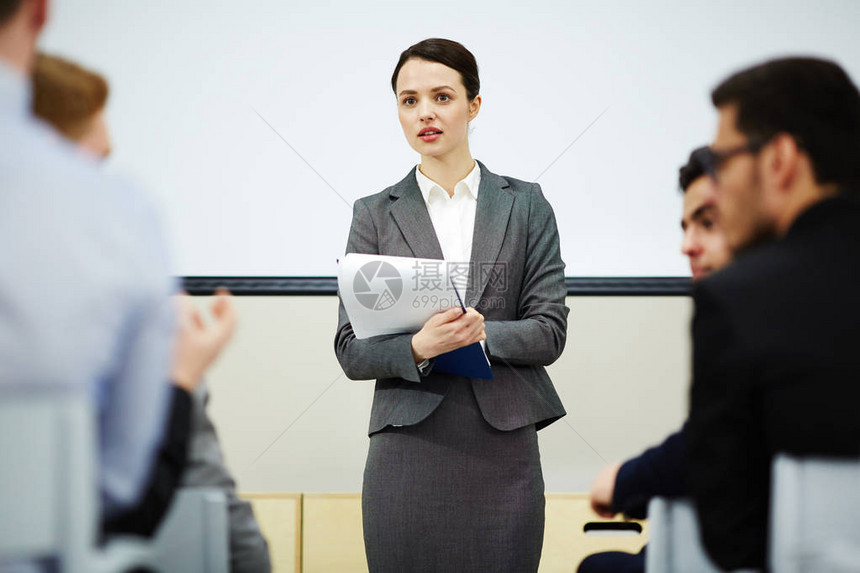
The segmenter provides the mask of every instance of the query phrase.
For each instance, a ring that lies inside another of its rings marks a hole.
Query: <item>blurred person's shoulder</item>
[[[850,285],[852,290],[860,286],[858,276],[847,262],[856,252],[856,245],[860,243],[860,198],[853,194],[847,194],[817,203],[799,216],[785,236],[759,245],[741,254],[724,269],[701,281],[693,290],[697,293],[710,293],[723,299],[728,306],[733,302],[745,303],[756,302],[763,306],[782,303],[788,300],[809,301],[809,297],[826,296],[837,286]]]
[[[800,317],[805,316],[811,302],[832,296],[834,271],[838,272],[832,254],[820,248],[816,241],[797,240],[790,237],[771,241],[744,252],[723,269],[694,284],[693,295],[697,309],[706,308],[717,311],[725,320],[744,326],[747,331],[757,336],[764,336],[769,330],[792,327]],[[849,281],[860,286],[856,279]]]
[[[64,246],[86,249],[90,258],[100,258],[120,271],[160,281],[168,270],[162,217],[153,198],[129,180],[105,172],[96,158],[87,155],[48,126],[35,118],[12,122],[4,130],[15,144],[0,151],[0,172],[4,174],[5,216],[8,232],[38,236],[40,244],[52,244],[61,258]]]

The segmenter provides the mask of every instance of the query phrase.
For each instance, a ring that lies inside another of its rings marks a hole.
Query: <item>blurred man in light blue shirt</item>
[[[174,319],[170,297],[173,291],[159,219],[145,196],[128,186],[105,177],[94,163],[30,116],[29,76],[37,38],[46,18],[47,0],[0,0],[0,233],[0,385],[51,386],[86,385],[98,402],[100,439],[100,484],[104,514],[109,516],[136,503],[148,476],[153,456],[164,431]]]

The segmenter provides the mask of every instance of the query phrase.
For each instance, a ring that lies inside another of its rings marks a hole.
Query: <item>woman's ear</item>
[[[475,96],[475,98],[470,101],[469,120],[470,122],[477,117],[482,102],[480,94]]]

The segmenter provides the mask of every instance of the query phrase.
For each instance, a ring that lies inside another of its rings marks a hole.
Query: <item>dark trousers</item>
[[[646,546],[639,553],[635,554],[615,551],[599,553],[591,555],[584,560],[580,565],[578,569],[578,573],[644,573],[645,569],[645,562]]]

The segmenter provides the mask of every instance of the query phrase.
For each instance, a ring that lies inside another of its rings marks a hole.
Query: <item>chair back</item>
[[[189,488],[178,491],[171,508],[153,541],[125,536],[111,539],[99,547],[100,508],[98,486],[96,417],[92,398],[85,388],[22,386],[0,385],[0,570],[11,565],[32,565],[44,559],[54,560],[63,573],[112,573],[138,566],[147,566],[159,571],[191,573],[227,573],[229,569],[229,530],[226,494],[218,488]]]
[[[646,553],[646,573],[720,573],[720,569],[713,564],[706,554],[701,542],[700,531],[695,511],[690,501],[685,499],[669,499],[657,497],[649,502],[648,515],[650,535]]]
[[[771,570],[775,573],[795,573],[811,571],[818,573],[840,573],[860,571],[860,459],[801,458],[780,454],[773,462],[769,549]]]
[[[62,570],[83,571],[88,567],[88,554],[97,539],[98,525],[97,461],[94,406],[86,388],[19,386],[4,384],[0,386],[0,509],[0,563],[52,558],[60,560]]]
[[[225,492],[217,488],[181,488],[176,494],[170,510],[159,527],[153,542],[152,564],[158,571],[192,573],[230,573],[229,530],[227,501]]]

